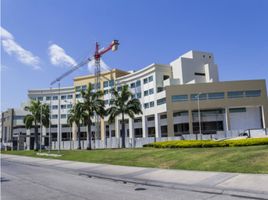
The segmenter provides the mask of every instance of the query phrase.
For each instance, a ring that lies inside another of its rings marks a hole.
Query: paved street
[[[126,199],[131,200],[152,199],[156,200],[165,199],[174,199],[178,200],[183,199],[187,200],[194,199],[209,199],[214,200],[218,199],[227,200],[238,200],[243,198],[234,197],[226,195],[217,195],[213,194],[187,191],[140,185],[129,183],[118,182],[109,180],[94,178],[90,178],[86,176],[82,176],[77,173],[46,166],[35,166],[28,164],[24,164],[3,159],[1,163],[1,180],[2,190],[1,199],[6,200],[37,200],[35,199],[43,200],[54,199],[71,200],[75,199],[78,200],[82,199],[99,200],[115,200]]]

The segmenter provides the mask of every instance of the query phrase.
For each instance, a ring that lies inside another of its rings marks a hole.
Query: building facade
[[[254,129],[268,128],[268,105],[266,85],[265,80],[251,80],[231,81],[219,82],[218,66],[215,64],[213,54],[205,52],[195,51],[189,51],[168,64],[152,64],[137,71],[128,72],[116,69],[106,72],[101,73],[100,84],[98,87],[104,92],[103,100],[105,101],[105,107],[108,108],[111,98],[113,98],[111,91],[115,88],[120,91],[123,85],[128,85],[134,97],[138,98],[141,102],[143,114],[131,119],[126,116],[126,132],[128,138],[166,137],[179,136],[187,134],[196,134],[200,132],[200,128],[203,134],[213,134],[219,131]],[[96,77],[93,75],[88,75],[74,78],[73,86],[64,88],[60,88],[32,90],[28,90],[28,98],[34,100],[39,100],[50,105],[51,109],[51,127],[43,130],[42,135],[47,136],[51,131],[53,140],[77,140],[76,127],[71,128],[67,123],[68,111],[77,102],[82,100],[81,95],[81,91],[86,89],[89,83],[95,84]],[[109,124],[107,116],[98,123],[93,122],[92,132],[93,138],[104,140],[113,137],[120,138],[121,132],[121,118],[117,117],[114,123]],[[86,139],[86,127],[81,127],[82,139]]]

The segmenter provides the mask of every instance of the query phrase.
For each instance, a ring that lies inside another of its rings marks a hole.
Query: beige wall
[[[190,101],[190,94],[202,93],[221,92],[225,93],[225,99],[208,100],[204,100],[200,101],[200,109],[228,108],[232,107],[255,106],[263,106],[264,115],[265,123],[265,127],[268,127],[268,105],[266,87],[265,80],[254,80],[250,81],[234,81],[211,83],[191,84],[185,85],[167,86],[166,89],[167,114],[168,120],[168,132],[170,136],[174,136],[173,117],[173,111],[188,111],[190,115],[192,111],[198,109],[197,101]],[[261,97],[249,97],[229,99],[227,96],[227,91],[243,91],[246,90],[261,90]],[[172,96],[175,95],[185,95],[185,94],[189,95],[189,100],[182,102],[172,102]],[[192,133],[192,119],[189,115],[189,125],[190,133]]]
[[[103,82],[109,80],[115,80],[119,77],[129,74],[130,73],[121,70],[115,69],[112,70],[108,72],[101,73],[100,78],[100,89],[103,90]],[[96,77],[93,75],[88,75],[86,76],[82,76],[74,78],[74,87],[78,86],[87,85],[90,83],[93,84],[96,82]],[[105,120],[101,119],[100,124],[100,129],[101,139],[104,139],[105,137],[105,126],[104,121]],[[73,129],[73,138],[76,139],[76,129],[77,128]],[[76,98],[74,94],[74,102],[76,102]]]

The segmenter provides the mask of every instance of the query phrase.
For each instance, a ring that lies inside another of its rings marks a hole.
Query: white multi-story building
[[[199,124],[201,124],[201,130],[203,134],[213,134],[219,131],[242,130],[260,128],[267,128],[268,124],[268,107],[267,94],[265,80],[231,81],[219,82],[218,68],[214,61],[214,56],[210,53],[195,51],[189,51],[183,55],[168,64],[152,64],[146,67],[136,71],[128,72],[116,69],[106,72],[101,73],[100,85],[100,89],[104,91],[104,99],[106,108],[108,108],[110,99],[112,98],[111,89],[115,87],[120,91],[122,85],[128,85],[134,96],[140,100],[142,107],[143,114],[130,119],[126,115],[126,127],[127,137],[132,138],[145,138],[152,137],[157,138],[177,136],[191,134],[196,134],[200,132]],[[44,103],[51,104],[51,132],[55,141],[57,137],[57,133],[61,133],[61,140],[76,139],[76,129],[71,129],[67,122],[68,111],[76,101],[82,101],[80,92],[85,89],[89,83],[94,84],[96,79],[93,74],[74,78],[74,86],[60,89],[57,88],[53,89],[29,90],[28,95],[30,99],[42,101]],[[120,139],[121,120],[118,116],[113,124],[109,124],[106,116],[100,123],[100,134],[96,134],[95,123],[92,128],[93,137],[102,139],[114,137]],[[82,126],[82,139],[86,139],[86,128]],[[43,135],[48,135],[49,130],[45,130]]]

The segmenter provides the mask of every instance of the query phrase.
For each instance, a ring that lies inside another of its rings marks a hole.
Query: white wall
[[[246,107],[246,112],[232,113],[230,111],[230,126],[231,130],[237,130],[244,129],[242,130],[249,129],[258,128],[262,128],[261,125],[261,117],[260,108],[258,107],[248,107],[247,109]]]

